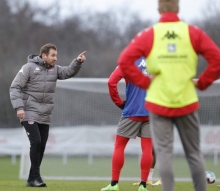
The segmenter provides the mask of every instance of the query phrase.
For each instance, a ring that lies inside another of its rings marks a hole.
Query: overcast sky
[[[119,7],[123,7],[125,4],[129,6],[129,10],[130,9],[139,15],[144,19],[149,19],[149,18],[154,20],[159,18],[159,15],[157,9],[157,4],[158,0],[64,0],[60,1],[54,0],[29,0],[29,1],[41,6],[47,7],[49,8],[54,2],[58,2],[61,6],[62,7],[61,14],[63,17],[67,16],[71,14],[72,10],[77,10],[78,14],[86,9],[88,9],[96,11],[105,11],[109,9],[114,9]],[[179,14],[180,18],[186,20],[184,21],[189,21],[193,19],[198,18],[203,16],[202,11],[206,8],[207,2],[212,0],[180,0],[180,12]],[[220,0],[216,0],[216,1],[220,1]]]

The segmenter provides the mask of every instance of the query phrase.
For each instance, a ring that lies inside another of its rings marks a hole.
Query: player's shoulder
[[[20,71],[19,69],[18,73],[24,73],[22,74],[27,73],[27,70],[28,72],[31,68],[31,64],[29,63],[25,63],[27,64],[22,65]]]
[[[189,29],[190,37],[193,38],[197,39],[199,42],[199,39],[204,38],[207,36],[206,32],[202,29],[199,27],[195,25],[189,25]]]
[[[137,33],[135,37],[131,40],[131,43],[145,41],[147,39],[151,39],[153,36],[153,28],[151,27],[147,28],[146,28]]]
[[[32,62],[26,62],[28,63],[24,64],[24,66],[30,67],[38,65],[36,63]]]
[[[120,65],[116,66],[116,67],[113,72],[113,73],[117,73],[119,75],[123,74],[122,73],[122,71]]]
[[[36,63],[32,62],[28,62],[22,66],[27,69],[30,68],[28,69],[36,68],[38,65]]]
[[[148,35],[153,32],[153,27],[149,27],[147,28],[146,28],[137,33],[136,37],[142,37],[143,36]]]
[[[199,27],[195,25],[187,25],[189,26],[189,30],[193,32],[196,32],[199,33],[204,31]]]

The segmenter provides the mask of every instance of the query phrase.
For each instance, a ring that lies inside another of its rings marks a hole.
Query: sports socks
[[[113,155],[112,156],[112,178],[111,185],[114,186],[118,183],[120,175],[121,170],[124,164],[124,151],[127,144],[129,140],[129,138],[124,137],[117,135],[116,136],[116,137]],[[142,136],[141,141],[142,155],[140,163],[141,169],[141,183],[145,188],[146,186],[146,182],[148,177],[152,162],[153,157],[152,156],[152,142],[151,138],[143,138]]]
[[[142,155],[140,163],[141,171],[141,180],[146,182],[148,177],[149,173],[152,163],[153,156],[152,155],[152,140],[151,138],[147,138],[141,137],[141,141]]]
[[[149,173],[147,181],[148,180],[152,180],[153,176],[154,168],[151,168]]]
[[[124,137],[117,135],[116,134],[115,147],[114,145],[114,150],[112,158],[112,180],[114,181],[118,181],[119,179],[120,173],[122,168],[124,164],[124,150],[129,140],[129,138]]]

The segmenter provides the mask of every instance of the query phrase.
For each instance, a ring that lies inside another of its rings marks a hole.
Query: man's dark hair
[[[43,45],[40,50],[40,55],[41,57],[43,53],[47,55],[49,54],[50,49],[58,50],[56,49],[58,48],[54,45],[50,43]]]

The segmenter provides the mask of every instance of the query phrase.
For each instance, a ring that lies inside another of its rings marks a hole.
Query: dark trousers
[[[31,165],[29,174],[28,181],[32,181],[37,179],[41,179],[40,172],[40,167],[43,157],[49,132],[49,125],[45,124],[40,124],[35,122],[32,124],[26,121],[24,121],[23,124],[30,142],[30,157]]]

